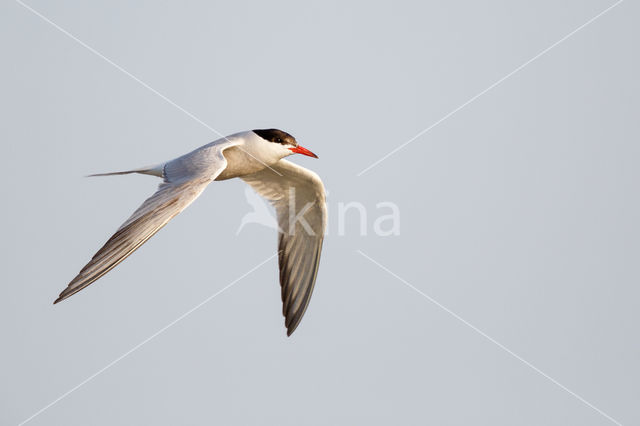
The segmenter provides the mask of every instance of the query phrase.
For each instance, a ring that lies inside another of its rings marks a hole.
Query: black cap
[[[287,145],[297,146],[298,144],[295,138],[291,135],[283,131],[276,129],[258,129],[252,131],[259,136],[267,141],[280,144]]]

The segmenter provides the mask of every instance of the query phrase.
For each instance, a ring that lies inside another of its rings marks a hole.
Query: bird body
[[[276,129],[262,129],[237,133],[210,143],[180,157],[158,165],[120,172],[105,173],[91,176],[101,176],[137,173],[162,177],[163,181],[156,192],[142,204],[93,257],[53,303],[58,303],[86,287],[111,270],[143,244],[180,212],[190,205],[211,182],[240,177],[259,194],[271,202],[276,208],[279,229],[278,249],[283,308],[288,336],[292,333],[298,325],[308,305],[315,283],[326,222],[325,190],[319,175],[283,159],[296,152],[317,158],[315,154],[300,146],[292,135]]]

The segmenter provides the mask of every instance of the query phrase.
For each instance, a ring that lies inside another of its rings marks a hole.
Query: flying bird
[[[219,181],[239,177],[275,207],[278,224],[278,251],[281,292],[287,335],[290,336],[299,324],[309,303],[316,279],[327,219],[324,185],[317,174],[283,158],[296,153],[318,158],[315,154],[300,145],[292,135],[277,129],[260,129],[233,134],[210,143],[175,159],[153,166],[124,171],[91,175],[102,176],[136,173],[156,176],[164,179],[156,192],[144,202],[99,250],[53,303],[57,304],[93,283],[115,267],[143,244],[179,213],[190,205],[212,181]]]

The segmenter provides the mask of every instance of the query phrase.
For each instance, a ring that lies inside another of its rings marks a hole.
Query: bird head
[[[315,158],[319,157],[309,150],[299,145],[295,138],[291,135],[283,131],[276,129],[260,129],[252,131],[265,141],[271,143],[270,149],[276,150],[281,156],[281,158],[297,153]]]

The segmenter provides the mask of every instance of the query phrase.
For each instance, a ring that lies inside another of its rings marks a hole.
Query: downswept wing
[[[227,166],[226,160],[222,154],[223,150],[232,144],[223,144],[209,151],[210,161],[206,170],[202,168],[198,169],[189,166],[189,158],[185,156],[167,163],[165,167],[164,182],[160,184],[158,190],[141,205],[92,258],[53,303],[58,303],[90,285],[115,267],[153,236],[175,216],[190,205],[202,192],[210,182],[214,180]]]
[[[282,174],[282,177],[267,168],[259,172],[242,177],[257,192],[272,203],[276,210],[279,229],[278,247],[281,291],[287,334],[291,335],[299,324],[310,301],[317,274],[327,218],[324,187],[319,177],[313,172],[286,160],[281,160],[271,168]]]

